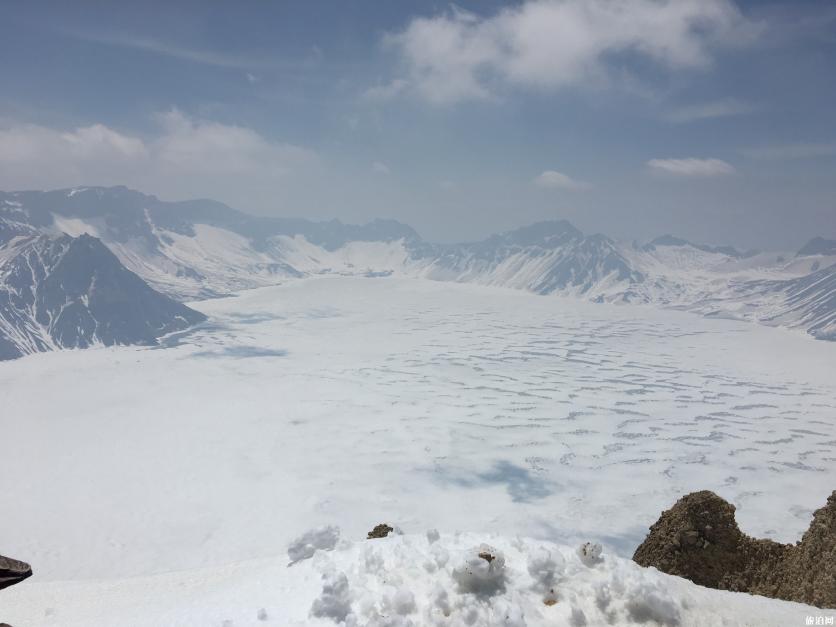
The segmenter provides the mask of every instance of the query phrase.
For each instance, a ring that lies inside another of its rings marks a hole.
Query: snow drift
[[[281,557],[241,563],[225,567],[109,582],[27,583],[6,591],[3,597],[3,618],[17,624],[31,624],[34,616],[42,626],[89,627],[101,626],[148,627],[215,625],[222,627],[316,625],[382,627],[435,626],[444,627],[568,625],[574,627],[609,625],[678,627],[683,626],[749,625],[770,626],[803,625],[807,616],[823,615],[822,611],[805,605],[705,588],[604,552],[591,561],[583,558],[584,551],[543,541],[468,533],[446,534],[429,533],[341,543],[290,566]]]

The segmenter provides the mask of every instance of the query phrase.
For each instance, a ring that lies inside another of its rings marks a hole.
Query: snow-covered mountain
[[[702,312],[723,315],[731,311],[739,311],[741,319],[751,319],[765,324],[803,328],[817,339],[836,340],[836,262],[827,267],[796,278],[777,280],[757,280],[744,282],[736,285],[738,296],[717,299],[715,312]],[[734,309],[735,302],[739,305]]]
[[[314,274],[398,275],[517,288],[544,294],[570,295],[600,302],[646,303],[691,310],[704,315],[723,316],[803,329],[820,338],[834,339],[836,254],[826,239],[816,238],[797,253],[765,253],[695,244],[668,234],[644,244],[618,242],[600,234],[586,235],[565,221],[542,222],[491,237],[481,242],[443,245],[424,242],[412,228],[387,219],[361,225],[251,216],[211,200],[168,202],[122,187],[92,187],[44,192],[0,193],[0,251],[11,238],[32,233],[78,236],[85,233],[100,239],[129,270],[133,271],[155,289],[181,301],[212,297]]]
[[[823,255],[826,256],[836,256],[836,240],[830,240],[819,237],[815,237],[799,250],[796,256],[800,257],[805,256]]]
[[[26,354],[61,348],[84,348],[96,344],[154,344],[160,335],[186,328],[205,319],[203,315],[153,290],[140,277],[126,269],[102,242],[86,234],[76,237],[23,234],[7,237],[24,229],[6,228],[6,244],[0,250],[0,360],[15,358]]]
[[[587,236],[566,221],[554,221],[534,224],[511,232],[493,236],[482,242],[449,246],[438,246],[430,249],[432,259],[422,270],[424,276],[439,280],[452,280],[526,289],[541,294],[562,293],[583,296],[595,300],[633,300],[636,296],[632,288],[645,281],[644,275],[631,266],[614,241],[602,235]]]
[[[370,246],[368,251],[361,250],[364,243],[384,244],[420,240],[411,228],[393,221],[378,220],[362,226],[346,225],[338,221],[319,223],[301,219],[253,217],[211,200],[168,202],[122,187],[104,188],[96,187],[57,191],[0,193],[0,218],[7,221],[6,230],[32,228],[55,235],[63,233],[75,236],[85,233],[101,239],[129,269],[137,273],[154,288],[182,300],[221,296],[237,290],[274,284],[279,280],[318,271],[357,271],[357,264],[385,261],[385,246]]]

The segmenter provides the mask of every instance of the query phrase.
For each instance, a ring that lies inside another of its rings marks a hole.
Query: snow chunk
[[[578,548],[577,553],[583,563],[587,566],[593,566],[603,561],[601,556],[602,552],[602,546],[597,543],[586,542]]]
[[[627,612],[631,620],[638,623],[654,622],[658,624],[673,627],[680,625],[680,613],[676,604],[653,586],[647,583],[643,584],[630,591],[626,607]]]
[[[326,573],[321,576],[324,582],[321,594],[312,604],[310,614],[315,617],[329,618],[338,623],[346,620],[351,612],[351,604],[349,582],[344,572]]]
[[[433,545],[430,550],[430,552],[437,567],[442,568],[446,566],[449,561],[450,557],[449,551],[445,547],[441,545]]]
[[[632,572],[616,572],[608,579],[597,583],[594,590],[595,604],[610,622],[630,622],[642,624],[649,623],[670,627],[677,627],[682,623],[679,606],[663,588],[660,581],[651,580],[646,571],[637,570]]]
[[[565,561],[561,553],[557,551],[551,551],[544,547],[540,547],[529,556],[527,562],[527,568],[528,572],[534,580],[534,589],[546,593],[553,591],[560,577],[563,573],[565,569]]]
[[[432,617],[445,618],[449,617],[452,611],[449,595],[447,589],[442,586],[439,582],[435,582],[434,586],[430,595],[430,602],[429,615]]]
[[[414,595],[407,589],[402,587],[395,590],[394,594],[384,597],[383,606],[384,610],[388,613],[394,613],[400,615],[407,615],[416,611],[416,605]]]
[[[586,627],[587,623],[586,614],[579,608],[573,607],[570,614],[569,623],[572,627]]]
[[[440,533],[435,529],[431,529],[426,532],[426,536],[429,543],[432,544],[436,542],[440,539]]]
[[[505,599],[499,599],[493,604],[492,611],[492,620],[487,624],[506,627],[527,627],[527,623],[525,619],[524,612],[520,606]]]
[[[287,552],[290,559],[293,563],[312,557],[317,550],[333,550],[336,546],[339,540],[340,534],[340,529],[336,526],[324,526],[307,531],[292,542],[288,548]]]
[[[490,596],[503,590],[505,585],[505,558],[502,552],[487,544],[482,544],[477,548],[470,549],[465,555],[463,563],[453,569],[451,575],[458,584],[460,591]]]

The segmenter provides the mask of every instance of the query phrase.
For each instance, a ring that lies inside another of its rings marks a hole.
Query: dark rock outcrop
[[[16,584],[24,580],[32,575],[32,569],[27,563],[0,555],[0,590]]]
[[[683,577],[706,587],[754,594],[826,607],[836,607],[836,491],[829,497],[826,505],[815,512],[810,527],[798,544],[782,544],[766,539],[754,539],[741,532],[734,518],[735,507],[710,491],[701,491],[684,496],[670,509],[663,512],[633,556],[634,561],[643,566],[652,566],[666,573]]]
[[[393,527],[390,526],[384,523],[375,526],[372,531],[368,532],[367,539],[386,538],[390,532],[394,531]]]

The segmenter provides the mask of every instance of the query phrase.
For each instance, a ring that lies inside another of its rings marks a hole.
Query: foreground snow
[[[714,626],[723,625],[781,626],[804,625],[807,617],[832,616],[834,612],[766,598],[707,589],[611,555],[594,556],[548,542],[468,533],[443,536],[432,530],[424,535],[398,536],[358,542],[340,542],[333,551],[320,551],[291,565],[281,558],[257,560],[223,567],[112,582],[55,583],[22,585],[3,594],[3,617],[11,623],[69,627],[119,626],[124,627],[207,626],[234,627],[269,625],[330,625],[396,627],[425,625],[455,627],[566,625],[573,627],[608,625]]]

